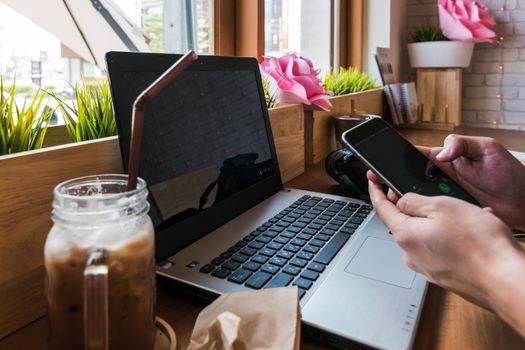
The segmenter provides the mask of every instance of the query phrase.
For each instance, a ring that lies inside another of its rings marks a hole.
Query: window
[[[315,67],[321,69],[321,75],[326,74],[333,65],[332,53],[333,49],[332,32],[332,1],[328,0],[265,0],[265,55],[278,56],[288,53],[296,53],[311,59]]]
[[[183,53],[190,49],[203,54],[213,54],[213,0],[114,0],[127,14],[138,23],[151,40],[149,45],[153,52]]]

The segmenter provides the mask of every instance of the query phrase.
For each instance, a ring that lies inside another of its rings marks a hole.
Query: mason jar
[[[155,292],[154,257],[154,232],[152,223],[148,215],[147,188],[144,180],[139,179],[136,189],[127,191],[127,175],[99,175],[73,179],[59,184],[54,190],[52,219],[54,223],[45,242],[46,292],[50,327],[49,340],[49,349],[123,349],[153,350],[155,334],[154,312]]]

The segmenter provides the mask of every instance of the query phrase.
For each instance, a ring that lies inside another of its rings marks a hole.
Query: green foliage
[[[336,74],[333,70],[325,76],[324,81],[325,87],[325,91],[331,91],[336,96],[364,91],[371,89],[376,87],[375,82],[366,72],[361,72],[357,69],[351,67],[346,69],[342,66]]]
[[[424,26],[416,29],[410,34],[411,38],[414,43],[420,42],[435,41],[448,41],[449,39],[445,37],[441,30],[439,26],[433,26],[427,25],[429,26]]]
[[[276,103],[274,95],[270,94],[268,86],[268,82],[264,79],[262,81],[264,93],[265,100],[266,102],[266,106],[268,109],[276,107]]]
[[[73,142],[79,142],[117,135],[114,112],[112,106],[112,101],[109,89],[109,85],[107,81],[88,84],[83,80],[76,84],[74,88],[76,100],[72,107],[59,98],[56,94],[49,93],[55,98],[62,113],[69,135]]]
[[[53,113],[53,109],[49,108],[44,102],[45,93],[39,90],[35,93],[29,103],[25,100],[21,110],[18,106],[15,100],[16,82],[9,89],[4,91],[3,79],[0,75],[0,155],[25,151],[41,148],[50,119]]]

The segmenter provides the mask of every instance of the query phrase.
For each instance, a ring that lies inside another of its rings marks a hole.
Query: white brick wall
[[[505,36],[501,50],[497,43],[488,43],[476,44],[471,66],[463,71],[463,107],[462,124],[470,126],[495,127],[507,129],[525,130],[525,0],[481,0],[490,10],[497,22],[496,33],[500,36]],[[437,25],[438,21],[437,12],[437,0],[407,0],[407,41],[409,41],[409,33],[419,26],[427,24]],[[415,71],[408,66],[408,60],[405,50],[404,61],[405,78],[410,81],[415,81]],[[500,57],[503,62],[503,76],[499,74]],[[501,89],[502,99],[497,99],[500,81],[502,85]],[[508,11],[502,12],[499,8],[505,3]]]

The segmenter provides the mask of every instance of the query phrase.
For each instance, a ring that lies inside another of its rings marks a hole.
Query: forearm
[[[487,281],[490,285],[489,290],[491,302],[491,307],[502,319],[519,333],[525,339],[525,253],[522,249],[518,249],[498,268],[488,272],[487,276]]]

